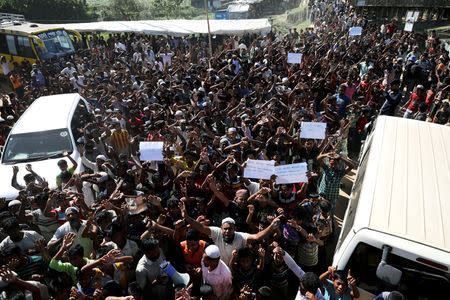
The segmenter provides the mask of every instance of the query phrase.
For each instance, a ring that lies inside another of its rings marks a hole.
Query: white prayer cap
[[[220,258],[220,252],[219,248],[215,245],[210,245],[205,249],[205,253],[208,257],[212,259],[216,259]]]

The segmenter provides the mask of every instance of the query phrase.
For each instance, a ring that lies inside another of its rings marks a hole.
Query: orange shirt
[[[14,89],[16,89],[20,87],[21,85],[21,81],[19,77],[16,77],[12,75],[10,76],[10,80],[12,84]]]
[[[181,248],[183,255],[185,263],[193,266],[194,267],[200,267],[203,254],[206,247],[206,242],[202,240],[199,240],[199,246],[196,252],[193,252],[188,249],[187,245],[187,241],[184,241],[180,243]]]
[[[124,148],[128,146],[128,142],[129,134],[127,130],[122,129],[120,133],[115,131],[111,133],[111,143],[117,148]]]

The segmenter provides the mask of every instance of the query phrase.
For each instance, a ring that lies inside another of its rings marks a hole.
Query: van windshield
[[[68,129],[59,129],[55,130],[20,134],[14,134],[10,136],[3,152],[3,158],[2,163],[6,164],[11,163],[25,162],[57,157],[61,155],[62,151],[66,150],[69,153],[73,151],[71,140]]]

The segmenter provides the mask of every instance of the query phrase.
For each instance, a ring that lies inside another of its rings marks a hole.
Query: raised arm
[[[180,201],[179,203],[179,207],[181,211],[182,216],[192,227],[194,229],[200,232],[209,236],[211,235],[211,231],[209,227],[203,225],[202,223],[198,222],[190,217],[188,215],[183,201]]]

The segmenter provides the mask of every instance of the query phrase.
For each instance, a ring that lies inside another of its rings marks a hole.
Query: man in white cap
[[[205,226],[188,216],[183,202],[179,203],[182,214],[182,217],[196,230],[211,237],[214,243],[220,249],[221,257],[225,264],[229,265],[233,250],[243,248],[249,242],[258,242],[262,240],[277,228],[280,223],[280,217],[275,218],[269,226],[263,230],[255,234],[250,234],[242,232],[235,232],[235,221],[229,217],[222,220],[222,224],[221,228],[212,226]]]
[[[93,250],[93,241],[97,232],[96,226],[85,221],[80,219],[79,210],[76,206],[71,206],[65,209],[66,222],[58,228],[50,241],[49,240],[48,246],[51,247],[59,242],[64,236],[70,232],[72,232],[77,235],[74,240],[73,245],[79,244],[83,246],[84,252],[84,257],[89,257]]]
[[[231,290],[232,284],[232,275],[230,270],[225,263],[221,260],[219,248],[215,245],[209,245],[205,250],[202,260],[202,274],[203,282],[212,286],[215,296],[219,299],[226,299],[229,294]]]

